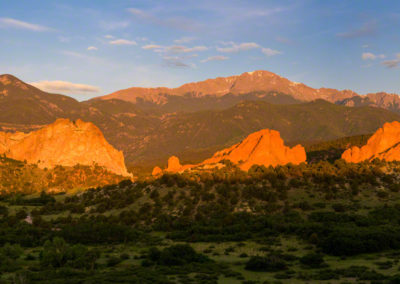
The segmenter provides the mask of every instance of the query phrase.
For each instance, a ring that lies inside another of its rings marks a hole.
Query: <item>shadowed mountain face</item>
[[[58,118],[80,119],[91,122],[98,126],[107,140],[116,148],[123,151],[127,164],[144,164],[151,165],[165,163],[168,156],[177,155],[185,162],[198,162],[208,157],[215,152],[240,141],[251,133],[266,128],[277,130],[288,144],[298,141],[319,141],[374,132],[385,123],[400,119],[399,114],[378,107],[349,107],[334,104],[321,100],[305,103],[299,91],[303,89],[308,101],[314,98],[317,93],[330,94],[328,98],[339,98],[342,104],[346,95],[354,96],[354,92],[325,89],[315,90],[304,85],[295,83],[267,71],[259,71],[251,73],[246,73],[226,80],[223,78],[185,85],[179,88],[181,93],[158,96],[162,102],[153,102],[141,97],[134,100],[121,100],[121,97],[112,96],[105,99],[95,99],[84,102],[79,102],[67,96],[46,93],[9,75],[0,75],[0,131],[29,131],[53,122]],[[231,84],[227,94],[219,93],[210,96],[202,93],[216,87],[220,91],[226,82]],[[264,75],[276,86],[288,85],[278,91],[271,87],[260,91],[256,89],[267,84]],[[192,88],[196,88],[197,92],[188,93]],[[288,89],[291,83],[295,84]]]

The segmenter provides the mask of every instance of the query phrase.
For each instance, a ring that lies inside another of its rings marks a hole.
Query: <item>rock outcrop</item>
[[[202,164],[210,164],[217,163],[223,160],[228,160],[237,165],[243,170],[248,170],[254,165],[263,165],[267,167],[270,166],[284,165],[290,163],[295,164],[299,164],[306,161],[306,154],[304,149],[300,144],[292,148],[285,146],[279,132],[274,130],[265,129],[251,134],[241,142],[216,153],[209,159],[205,160]]]
[[[168,160],[168,165],[166,171],[169,172],[178,172],[182,167],[182,165],[180,163],[179,158],[175,156],[171,156]]]
[[[51,168],[57,165],[68,166],[73,166],[77,164],[86,165],[91,165],[96,164],[105,168],[117,174],[127,176],[129,175],[125,166],[124,157],[122,152],[115,149],[106,141],[101,131],[93,123],[85,122],[79,119],[75,121],[71,121],[68,119],[57,119],[55,122],[40,129],[29,133],[15,132],[16,133],[0,132],[0,154],[5,154],[7,157],[18,160],[25,160],[29,163],[35,163],[41,168]]]
[[[348,149],[342,154],[342,159],[348,162],[356,163],[368,160],[372,160],[376,158],[387,161],[400,160],[400,122],[395,121],[391,123],[385,123],[382,128],[378,129],[371,137],[367,142],[367,144],[361,147],[357,147],[355,146]]]
[[[279,132],[274,130],[265,129],[251,134],[241,142],[223,150],[217,152],[210,158],[197,165],[181,165],[178,158],[174,156],[170,157],[168,161],[168,166],[165,172],[181,172],[187,169],[190,169],[198,167],[207,168],[212,168],[213,163],[217,168],[220,162],[224,160],[228,160],[237,165],[243,170],[246,171],[250,169],[253,165],[275,166],[289,164],[289,163],[298,164],[306,162],[306,154],[304,149],[300,144],[292,148],[285,146]]]
[[[154,167],[152,172],[152,176],[156,177],[162,175],[163,171],[162,170],[160,167],[156,166],[157,167]]]

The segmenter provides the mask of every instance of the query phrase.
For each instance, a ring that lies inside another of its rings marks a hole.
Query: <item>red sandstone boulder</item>
[[[25,160],[29,163],[34,163],[43,168],[51,168],[57,165],[68,166],[73,166],[77,164],[92,166],[91,165],[96,164],[105,168],[117,174],[126,176],[130,176],[125,166],[123,153],[112,147],[105,139],[101,131],[92,123],[80,120],[72,121],[68,119],[57,119],[55,122],[40,129],[29,133],[18,132],[14,133],[0,132],[0,154],[5,154],[7,157],[18,160]]]
[[[348,149],[342,154],[342,159],[348,162],[358,163],[367,160],[372,160],[376,158],[387,161],[400,160],[400,122],[395,121],[391,123],[385,123],[383,127],[377,130],[371,137],[366,144],[360,148],[355,146]]]
[[[239,165],[241,169],[246,171],[253,165],[275,166],[280,165],[284,165],[290,163],[295,164],[299,164],[306,161],[306,154],[304,149],[300,144],[292,148],[285,146],[279,132],[274,130],[265,129],[251,134],[241,142],[216,153],[209,159],[205,160],[202,164],[206,164],[217,163],[223,160],[229,160],[235,164]]]

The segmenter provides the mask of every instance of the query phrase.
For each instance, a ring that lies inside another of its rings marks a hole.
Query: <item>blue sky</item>
[[[58,1],[44,0],[1,0],[0,5],[0,73],[9,73],[50,91],[67,94],[81,100],[134,86],[150,87],[161,86],[175,87],[184,83],[222,76],[234,75],[253,70],[267,70],[296,81],[315,87],[328,87],[353,90],[362,93],[382,91],[400,93],[400,1],[379,0],[373,1],[317,0],[277,1],[262,0],[242,1],[233,0],[221,1],[187,1],[81,0]]]

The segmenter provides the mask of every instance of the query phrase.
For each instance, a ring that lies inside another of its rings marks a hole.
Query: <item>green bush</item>
[[[287,267],[286,262],[277,255],[270,255],[268,256],[264,257],[258,256],[252,256],[246,264],[245,267],[246,270],[257,271],[272,272],[279,271],[287,269]]]

